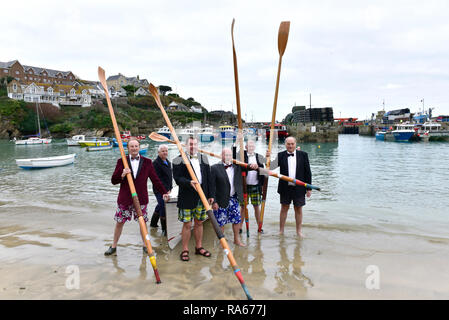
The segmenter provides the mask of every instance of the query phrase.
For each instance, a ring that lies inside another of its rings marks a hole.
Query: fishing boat
[[[411,139],[415,134],[416,133],[414,129],[416,125],[408,123],[403,123],[405,124],[400,124],[396,125],[396,129],[392,131],[395,141],[400,142],[407,142],[411,140]]]
[[[449,131],[447,130],[442,130],[442,125],[439,123],[428,121],[430,122],[425,122],[422,126],[418,126],[418,134],[421,140],[436,141],[444,141],[449,140]]]
[[[110,143],[109,145],[105,145],[91,146],[86,147],[86,151],[90,152],[95,151],[101,151],[110,150],[112,149],[112,145]]]
[[[164,126],[158,130],[157,133],[166,137],[169,139],[171,139],[171,134],[170,129],[166,126]]]
[[[123,131],[120,136],[122,139],[129,139],[131,137],[131,133],[128,129],[128,131]]]
[[[244,139],[245,141],[252,140],[258,140],[258,132],[257,128],[244,128],[243,131]]]
[[[280,140],[282,140],[288,137],[287,127],[286,126],[282,124],[277,123],[275,124],[274,125],[274,138],[276,138],[276,137]],[[270,125],[266,125],[268,126],[264,126],[265,130],[266,139],[269,140],[271,127]]]
[[[194,136],[196,136],[198,129],[194,128],[184,128],[179,131],[178,137],[180,141],[186,141],[189,137]]]
[[[213,127],[206,127],[201,129],[199,134],[200,142],[210,142],[214,141],[214,138]]]
[[[49,157],[42,158],[22,159],[15,159],[16,163],[20,168],[27,169],[39,169],[55,167],[68,165],[73,163],[75,158],[76,154],[69,154],[69,155]]]
[[[102,146],[106,146],[111,144],[108,138],[104,137],[96,138],[98,137],[93,137],[88,140],[80,141],[79,144],[82,147]]]
[[[234,126],[225,125],[219,127],[220,135],[222,140],[231,140],[235,141],[236,137],[236,134]]]

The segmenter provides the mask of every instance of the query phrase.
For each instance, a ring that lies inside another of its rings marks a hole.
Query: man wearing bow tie
[[[216,164],[211,167],[212,185],[212,194],[215,200],[212,207],[217,221],[223,232],[224,232],[224,224],[232,223],[232,227],[234,234],[234,244],[241,246],[245,246],[240,240],[239,235],[239,231],[242,220],[241,218],[239,202],[243,202],[243,190],[240,165],[238,166],[232,163],[232,152],[229,148],[222,149],[222,162]]]
[[[259,226],[260,214],[260,210],[262,187],[264,183],[265,176],[261,174],[256,170],[259,168],[263,168],[266,161],[265,157],[255,152],[255,142],[252,140],[248,140],[246,146],[246,150],[244,150],[244,162],[248,164],[251,170],[243,169],[246,173],[247,192],[248,200],[248,205],[250,201],[254,209],[255,218],[258,226]],[[240,151],[236,154],[236,159],[240,160]],[[239,228],[242,228],[243,221]],[[241,202],[242,208],[244,204]]]
[[[206,211],[196,190],[197,183],[191,177],[183,160],[180,154],[177,158],[173,159],[173,176],[175,181],[179,187],[177,207],[178,207],[178,220],[183,222],[182,237],[182,242],[183,250],[180,257],[182,261],[189,261],[189,254],[188,245],[191,235],[191,231],[192,219],[194,222],[195,254],[210,257],[211,253],[202,247],[203,229],[203,222],[207,217]],[[186,154],[188,158],[198,181],[210,205],[214,201],[211,188],[212,183],[210,169],[207,156],[198,153],[198,140],[193,137],[189,137],[186,142],[187,146],[187,150]]]
[[[132,217],[137,221],[137,213],[134,207],[129,185],[126,177],[127,173],[132,175],[140,204],[143,217],[145,221],[148,221],[147,214],[147,205],[149,201],[147,184],[149,179],[152,181],[153,185],[158,192],[163,195],[163,199],[166,201],[170,198],[166,189],[158,177],[156,173],[151,160],[139,155],[140,144],[137,139],[131,138],[128,143],[128,151],[129,155],[127,158],[129,168],[124,168],[123,162],[121,158],[117,161],[115,170],[111,178],[112,184],[120,184],[120,189],[117,201],[118,206],[114,218],[116,224],[114,232],[114,238],[112,246],[104,254],[108,256],[116,253],[116,248],[124,226],[126,221],[130,221]],[[144,244],[143,251],[146,252],[145,239],[142,239]]]
[[[307,153],[296,149],[296,139],[293,137],[288,137],[285,141],[286,151],[279,152],[276,159],[271,163],[270,168],[272,170],[280,166],[280,174],[287,176],[291,178],[300,180],[311,185],[312,181],[312,176],[308,157]],[[284,228],[288,212],[291,202],[293,202],[295,212],[296,230],[298,236],[303,237],[301,228],[302,226],[302,208],[305,204],[305,196],[310,197],[311,195],[311,191],[302,186],[298,186],[292,183],[279,179],[278,188],[278,192],[280,195],[281,208],[280,215],[280,234],[284,234]],[[271,156],[270,155],[267,150],[267,157]]]

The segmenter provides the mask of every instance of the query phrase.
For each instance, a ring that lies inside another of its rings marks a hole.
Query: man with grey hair
[[[222,151],[222,162],[216,164],[211,167],[212,185],[212,196],[215,200],[212,207],[213,208],[215,217],[223,233],[225,224],[232,223],[232,227],[234,235],[234,244],[241,246],[246,246],[240,241],[239,234],[240,224],[242,220],[240,212],[239,202],[243,202],[243,191],[241,173],[241,167],[232,163],[232,151],[228,148],[224,148]]]
[[[288,137],[285,141],[286,150],[278,153],[276,159],[271,163],[270,168],[272,170],[280,166],[280,174],[287,176],[291,178],[300,180],[308,184],[312,184],[312,176],[307,152],[296,149],[296,139],[293,137]],[[309,198],[311,195],[311,190],[306,190],[305,187],[296,185],[292,183],[279,179],[278,188],[278,192],[280,195],[281,208],[280,215],[280,234],[284,234],[284,228],[289,208],[292,201],[294,206],[296,223],[296,232],[299,237],[303,237],[302,230],[302,208],[305,204],[305,194]],[[267,150],[267,158],[271,155]]]
[[[168,146],[165,144],[161,144],[158,148],[158,157],[154,160],[153,165],[155,169],[156,173],[166,189],[169,194],[173,186],[172,181],[173,180],[172,165],[168,158]],[[152,216],[150,224],[151,227],[158,227],[157,223],[160,217],[161,222],[161,226],[163,235],[166,235],[166,218],[165,203],[163,199],[161,194],[153,187],[153,191],[156,197],[158,203]]]

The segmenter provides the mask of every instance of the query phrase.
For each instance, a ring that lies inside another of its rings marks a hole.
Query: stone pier
[[[312,122],[308,123],[299,123],[287,125],[287,129],[290,136],[294,136],[298,142],[338,142],[339,126],[333,122]]]

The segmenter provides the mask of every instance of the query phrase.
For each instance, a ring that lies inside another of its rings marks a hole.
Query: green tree
[[[172,90],[173,89],[169,86],[164,85],[160,85],[159,88],[160,93],[164,96],[165,96],[167,92],[171,92]]]

